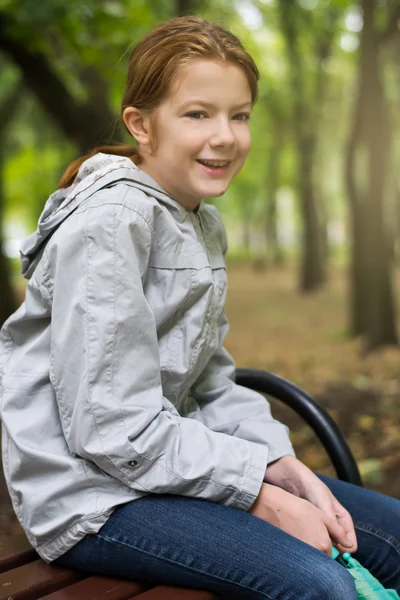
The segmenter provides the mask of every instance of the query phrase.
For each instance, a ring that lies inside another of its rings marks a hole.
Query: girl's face
[[[150,135],[146,144],[146,137],[140,141],[140,149],[143,160],[139,167],[151,176],[186,209],[195,209],[203,197],[218,197],[225,193],[233,179],[241,170],[251,146],[249,119],[252,108],[251,91],[245,74],[239,67],[227,62],[197,59],[192,61],[176,76],[168,96],[153,112],[151,118],[155,124],[157,146],[152,153]]]

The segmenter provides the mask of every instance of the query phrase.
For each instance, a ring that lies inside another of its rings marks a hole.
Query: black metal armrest
[[[250,369],[236,369],[236,383],[271,396],[283,402],[299,414],[314,431],[328,453],[339,479],[361,486],[364,485],[355,459],[340,429],[332,418],[311,396],[291,382],[277,375],[265,371]]]

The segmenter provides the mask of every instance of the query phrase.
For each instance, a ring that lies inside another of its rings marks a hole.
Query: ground
[[[296,293],[296,272],[292,269],[256,271],[239,262],[232,262],[228,264],[229,286],[226,311],[232,327],[226,341],[226,346],[233,355],[238,366],[264,369],[278,374],[291,380],[314,396],[333,416],[343,431],[356,458],[368,486],[400,498],[400,348],[388,348],[363,357],[360,340],[349,340],[346,334],[347,322],[347,273],[336,268],[331,274],[328,286],[317,294],[302,296]],[[289,409],[273,402],[273,415],[289,425],[298,457],[314,469],[329,474],[333,473],[328,460],[318,441],[306,425]]]

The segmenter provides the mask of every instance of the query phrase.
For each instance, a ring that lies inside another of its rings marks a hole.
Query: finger
[[[348,541],[352,544],[353,552],[357,550],[357,539],[355,530],[353,520],[349,512],[335,499],[333,504],[336,516],[337,521],[343,528],[345,530]]]
[[[306,499],[316,506],[318,508],[324,512],[327,516],[336,521],[336,507],[335,502],[338,506],[341,506],[336,500],[332,493],[326,485],[322,482],[318,482],[318,486],[314,486],[312,490],[312,494],[309,493]]]
[[[323,513],[334,521],[337,521],[336,512],[331,497],[325,494],[320,494],[320,497],[316,501],[316,505]]]
[[[323,517],[325,525],[332,540],[336,545],[340,545],[347,549],[345,550],[349,552],[353,544],[347,537],[346,533],[342,526],[338,524],[337,520],[329,517],[323,513]]]
[[[349,515],[345,517],[338,516],[337,519],[338,523],[341,525],[346,533],[346,537],[349,543],[350,544],[355,547],[357,546],[357,538],[352,519]]]
[[[339,551],[355,552],[357,549],[357,542],[356,535],[352,518],[348,512],[333,495],[328,489],[329,493],[327,500],[325,498],[324,512],[342,527],[345,535],[346,543],[339,539],[337,546]]]
[[[337,545],[336,543],[334,544],[338,551],[342,553],[344,552],[348,552],[351,554],[355,553],[357,551],[358,547],[357,540],[354,544],[353,542],[350,546],[344,546],[339,543]]]
[[[346,547],[339,544],[334,543],[335,548],[339,551],[340,554],[346,553],[353,554],[358,550],[357,545],[350,547]]]
[[[316,496],[314,499],[316,505],[323,513],[323,514],[329,518],[341,528],[340,537],[334,540],[336,546],[338,543],[347,544],[346,551],[347,551],[354,546],[355,540],[353,537],[349,537],[347,528],[346,530],[342,522],[337,517],[338,513],[342,516],[345,510],[335,499],[328,488],[325,485]],[[349,525],[348,520],[346,520],[347,527]],[[350,515],[347,515],[350,517],[351,525],[352,523]],[[339,510],[335,510],[336,507]]]
[[[329,533],[326,529],[324,539],[322,543],[319,548],[323,553],[330,557],[332,557],[332,541],[329,535]]]

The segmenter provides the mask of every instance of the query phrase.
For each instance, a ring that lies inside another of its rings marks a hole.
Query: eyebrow
[[[207,108],[213,108],[215,105],[211,103],[198,99],[193,99],[191,100],[186,102],[182,105],[182,109],[190,105],[194,104],[203,106]],[[247,101],[247,102],[242,103],[233,107],[235,110],[243,108],[247,106],[248,106],[252,107],[252,103],[251,101]]]

